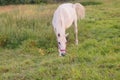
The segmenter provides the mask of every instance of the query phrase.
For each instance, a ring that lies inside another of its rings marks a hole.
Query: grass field
[[[86,16],[84,20],[80,21],[78,21],[79,35],[79,44],[77,47],[74,43],[74,32],[73,27],[72,27],[66,31],[70,33],[67,46],[67,55],[64,57],[59,57],[58,55],[56,39],[55,35],[52,29],[52,25],[51,22],[53,14],[53,13],[59,4],[52,4],[30,5],[16,5],[0,6],[0,80],[120,80],[120,4],[120,0],[81,0],[81,3],[85,6],[86,10]]]

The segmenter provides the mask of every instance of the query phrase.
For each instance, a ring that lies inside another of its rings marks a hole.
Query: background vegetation
[[[73,27],[72,27],[66,31],[70,33],[70,34],[68,38],[67,49],[67,55],[64,57],[59,57],[58,55],[56,39],[55,35],[52,28],[51,22],[53,14],[53,13],[60,3],[54,4],[39,4],[29,5],[31,4],[23,5],[16,5],[0,6],[0,80],[120,80],[120,4],[119,6],[120,0],[80,0],[82,1],[78,1],[85,6],[86,10],[86,16],[84,20],[78,21],[79,31],[79,44],[77,47],[74,43],[74,32]]]
[[[4,5],[13,4],[36,4],[47,3],[51,3],[62,2],[71,1],[75,1],[73,0],[0,0],[0,5]]]

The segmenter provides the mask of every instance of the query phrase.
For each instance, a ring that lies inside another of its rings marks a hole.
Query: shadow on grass
[[[92,5],[101,5],[102,3],[103,2],[98,2],[94,1],[96,2],[92,1],[89,1],[85,2],[80,2],[81,4],[85,6]]]

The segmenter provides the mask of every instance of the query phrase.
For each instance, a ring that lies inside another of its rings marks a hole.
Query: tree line
[[[73,0],[0,0],[0,5],[4,5],[15,4],[36,4],[45,3],[49,3],[62,2],[71,1],[75,1]]]

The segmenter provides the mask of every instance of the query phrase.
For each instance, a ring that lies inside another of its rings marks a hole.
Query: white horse
[[[75,39],[76,46],[78,43],[78,36],[77,21],[79,19],[83,19],[85,16],[85,8],[79,3],[71,4],[73,3],[65,3],[61,5],[60,5],[55,12],[53,16],[52,24],[57,38],[58,44],[58,48],[59,54],[60,56],[64,56],[66,52],[66,41],[67,43],[66,36],[69,34],[65,34],[65,30],[71,26],[73,24],[74,24],[75,34],[76,41]]]

